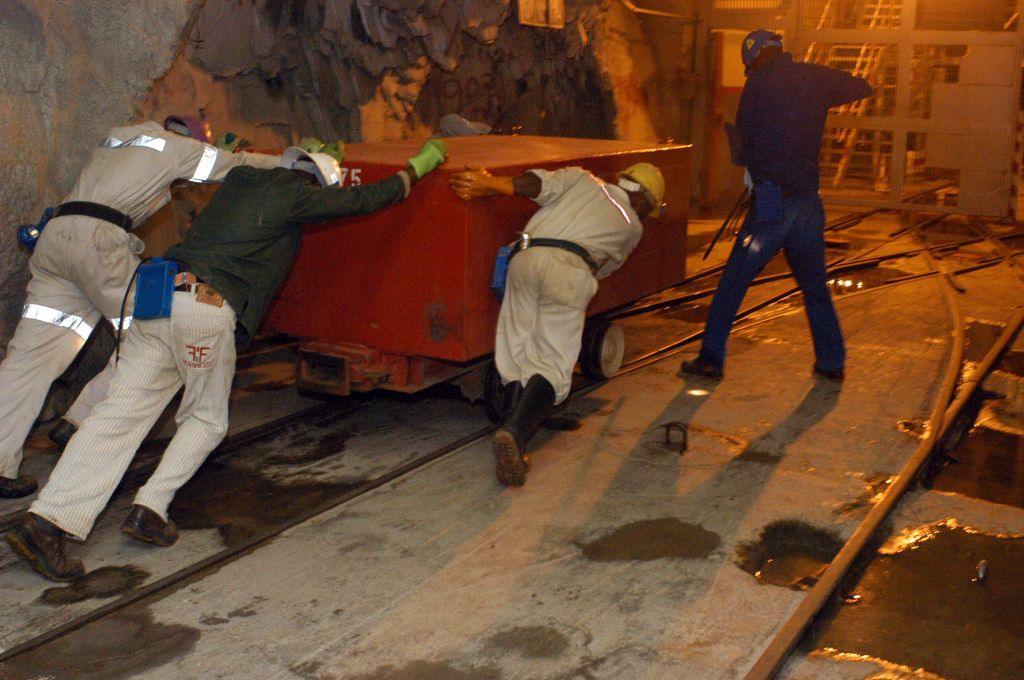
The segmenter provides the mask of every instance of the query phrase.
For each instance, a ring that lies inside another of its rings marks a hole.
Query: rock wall
[[[136,0],[116,3],[105,0],[0,0],[0,165],[0,354],[17,320],[27,278],[26,256],[17,245],[10,225],[37,219],[44,205],[54,205],[71,186],[86,155],[109,127],[132,120],[199,111],[216,130],[235,130],[258,148],[280,147],[307,135],[350,141],[403,138],[430,135],[441,115],[456,113],[507,132],[646,140],[686,138],[689,122],[684,97],[674,96],[693,44],[685,25],[639,19],[618,0],[566,0],[566,28],[558,30],[521,26],[512,0]]]
[[[178,51],[182,33],[196,5],[196,0],[134,0],[128,3],[105,0],[1,0],[0,5],[0,287],[0,348],[4,348],[19,315],[27,279],[26,254],[17,246],[12,224],[36,220],[43,207],[59,200],[72,185],[84,158],[110,127],[133,117],[136,105],[146,94],[154,80],[164,73]]]
[[[157,117],[173,111],[199,109],[216,129],[232,129],[259,147],[281,146],[311,133],[324,139],[375,140],[422,136],[432,132],[439,116],[453,112],[502,130],[520,129],[525,133],[655,140],[660,135],[651,121],[647,101],[656,65],[638,20],[617,0],[570,0],[566,8],[566,28],[557,30],[521,26],[515,18],[514,2],[502,0],[206,0],[182,52],[142,106],[142,114]]]

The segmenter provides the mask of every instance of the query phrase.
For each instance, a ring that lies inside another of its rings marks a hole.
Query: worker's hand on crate
[[[496,194],[513,195],[513,184],[512,177],[504,176],[494,176],[486,168],[471,166],[466,166],[464,171],[455,174],[450,178],[449,183],[456,195],[465,200]]]
[[[421,147],[417,154],[409,159],[408,163],[414,174],[414,181],[420,179],[435,169],[440,165],[447,160],[447,148],[445,144],[442,140],[435,138],[427,140]]]

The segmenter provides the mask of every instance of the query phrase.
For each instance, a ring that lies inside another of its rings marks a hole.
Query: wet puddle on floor
[[[102,598],[114,596],[132,589],[142,584],[151,575],[147,571],[134,565],[124,565],[122,566],[107,566],[91,571],[69,585],[49,588],[43,591],[40,597],[41,602],[52,605],[62,605],[78,602],[92,598]]]
[[[874,266],[845,272],[827,280],[827,284],[833,295],[843,295],[878,286],[889,282],[895,279],[910,275],[911,272],[897,268],[882,266]]]
[[[780,520],[765,526],[756,540],[740,544],[736,551],[736,563],[743,570],[754,576],[759,583],[781,586],[797,590],[806,590],[814,585],[822,573],[842,547],[843,543],[837,532],[826,530],[798,520]]]
[[[1024,376],[1024,352],[1018,351],[1010,351],[1004,355],[998,367],[999,370],[1019,376]]]
[[[576,543],[586,558],[592,561],[648,561],[663,558],[705,558],[719,547],[721,539],[717,533],[709,531],[698,525],[684,522],[671,516],[626,524],[611,532],[592,541]]]
[[[363,482],[339,483],[318,482],[279,484],[260,478],[250,471],[233,466],[228,462],[214,460],[206,463],[197,475],[180,490],[169,509],[172,520],[183,530],[217,528],[226,546],[233,547],[286,524],[294,518],[325,506],[340,495],[356,487]]]
[[[874,659],[951,678],[1024,678],[1024,590],[1021,586],[1021,567],[1024,563],[1024,537],[985,534],[949,519],[912,529],[890,538],[865,566],[851,592],[857,599],[857,606],[835,605],[816,624],[811,642],[818,652],[834,658],[855,660]]]
[[[556,658],[568,649],[570,641],[563,632],[548,626],[531,625],[533,626],[519,626],[499,631],[487,639],[484,647],[493,652],[504,653],[508,652],[515,653],[525,658],[535,659]]]
[[[926,420],[918,418],[916,419],[905,419],[897,421],[897,429],[902,433],[915,439],[921,440],[927,435],[929,428]]]
[[[895,478],[887,473],[877,473],[868,476],[864,479],[865,489],[856,499],[839,505],[832,513],[838,515],[845,515],[853,513],[861,509],[873,506],[879,502],[891,485]]]
[[[961,381],[973,373],[975,366],[983,359],[985,355],[998,339],[1005,329],[1005,325],[977,319],[968,319],[965,330],[964,365],[961,374]]]
[[[934,489],[949,491],[993,502],[1024,507],[1024,436],[975,425],[963,438],[952,453],[956,460],[938,471],[931,482]]]
[[[116,612],[0,664],[0,677],[29,678],[102,678],[106,680],[119,680],[132,677],[171,662],[191,651],[202,635],[198,629],[182,625],[157,623],[149,609],[141,611],[126,611]],[[172,672],[164,677],[175,677]]]

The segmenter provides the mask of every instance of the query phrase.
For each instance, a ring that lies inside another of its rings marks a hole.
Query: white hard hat
[[[303,170],[315,175],[322,186],[326,187],[339,184],[341,175],[339,163],[330,155],[323,153],[310,153],[297,146],[293,146],[288,148],[282,153],[281,166],[288,169]]]

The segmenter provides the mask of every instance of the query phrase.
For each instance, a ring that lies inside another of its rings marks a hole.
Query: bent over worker
[[[37,490],[34,479],[18,476],[24,441],[42,407],[51,384],[70,365],[102,315],[118,326],[123,297],[144,246],[130,231],[170,200],[169,185],[179,179],[200,182],[221,180],[231,168],[244,164],[274,167],[280,161],[277,157],[246,153],[226,154],[209,144],[209,130],[192,118],[171,116],[163,126],[153,122],[113,129],[91,154],[76,183],[39,236],[28,265],[31,273],[23,313],[0,369],[0,498],[19,498]],[[112,373],[109,365],[85,389],[75,408],[82,418],[104,394]]]
[[[83,574],[82,562],[67,557],[64,538],[68,534],[84,540],[120,481],[139,444],[180,387],[185,387],[176,416],[177,430],[154,472],[137,494],[122,531],[139,540],[167,547],[175,542],[179,533],[167,513],[177,489],[187,482],[227,432],[230,385],[235,371],[236,345],[244,347],[256,331],[299,250],[302,223],[368,213],[406,199],[412,183],[444,161],[444,144],[430,139],[405,170],[373,184],[337,188],[341,169],[332,157],[292,147],[282,156],[283,167],[269,170],[244,167],[234,169],[183,240],[165,253],[178,267],[169,318],[136,319],[129,330],[108,395],[78,430],[26,517],[6,535],[11,547],[43,575],[54,580],[71,580]]]
[[[452,177],[451,186],[463,200],[495,194],[529,197],[540,205],[515,244],[498,321],[495,344],[495,366],[510,395],[510,411],[492,438],[497,478],[503,485],[524,485],[529,462],[525,448],[552,407],[569,396],[573,369],[581,348],[586,308],[598,289],[598,281],[618,269],[639,242],[643,229],[639,215],[646,215],[660,209],[666,188],[660,170],[648,163],[638,163],[619,174],[617,184],[608,184],[581,168],[563,168],[555,171],[533,170],[517,177],[492,175],[485,169],[469,169]]]
[[[759,30],[750,33],[740,46],[748,77],[740,101],[736,123],[741,141],[739,153],[753,185],[754,203],[736,239],[710,308],[700,354],[693,360],[682,363],[681,372],[718,379],[723,375],[727,339],[736,314],[752,280],[781,248],[802,292],[813,339],[815,357],[814,374],[839,382],[844,378],[845,350],[838,319],[827,287],[824,244],[824,210],[818,193],[819,183],[818,161],[828,108],[866,98],[873,90],[866,80],[826,66],[794,62],[791,54],[783,52],[782,37],[770,31]]]

